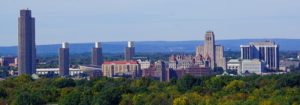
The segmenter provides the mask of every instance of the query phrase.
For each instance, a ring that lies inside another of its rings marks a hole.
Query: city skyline
[[[173,1],[122,1],[118,2],[104,1],[91,1],[83,3],[80,1],[75,2],[57,1],[20,1],[13,0],[9,1],[1,1],[0,7],[1,23],[4,24],[1,28],[0,36],[6,36],[0,40],[0,46],[8,46],[17,45],[17,41],[13,40],[17,37],[17,32],[15,29],[18,23],[15,22],[18,9],[28,8],[32,10],[37,22],[36,26],[37,28],[37,45],[50,44],[55,44],[67,41],[73,43],[79,43],[101,41],[101,42],[120,41],[132,40],[133,41],[146,41],[161,40],[168,41],[191,40],[203,40],[202,31],[213,30],[220,36],[217,38],[221,40],[226,39],[265,38],[293,38],[300,39],[298,27],[300,27],[299,14],[295,14],[300,8],[295,0],[283,1],[247,1],[245,2],[233,0],[229,1],[191,1],[183,3],[177,0]],[[265,5],[269,5],[268,8],[264,8]],[[253,8],[254,5],[258,8]],[[209,9],[204,8],[214,7]],[[261,9],[264,11],[259,11]]]

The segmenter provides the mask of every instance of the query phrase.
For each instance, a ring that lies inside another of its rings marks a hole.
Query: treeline
[[[161,82],[145,78],[137,79],[138,80],[119,78],[113,79],[105,77],[91,80],[76,80],[64,78],[44,78],[33,80],[30,76],[24,75],[16,77],[7,78],[6,80],[0,81],[0,104],[19,105],[39,105],[48,104],[71,105],[260,105],[300,105],[300,74],[295,73],[293,74],[276,75],[266,76],[232,77],[227,76],[217,77],[205,77],[197,78],[187,75],[178,80],[174,79],[168,82]]]

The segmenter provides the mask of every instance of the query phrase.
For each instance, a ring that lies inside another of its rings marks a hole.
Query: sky
[[[32,15],[36,20],[36,42],[38,45],[49,44],[57,44],[63,42],[78,43],[82,43],[99,41],[103,42],[118,41],[174,41],[197,40],[202,40],[206,31],[211,30],[215,33],[216,40],[232,39],[259,38],[277,38],[300,39],[300,0],[0,0],[0,46],[10,46],[17,45],[18,35],[18,26],[17,19],[19,16],[19,10],[28,8],[32,11]]]

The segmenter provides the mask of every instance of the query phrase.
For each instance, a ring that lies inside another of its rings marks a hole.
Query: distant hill
[[[203,43],[203,41],[137,41],[139,42],[135,42],[136,52],[190,52],[195,52],[195,50],[196,46],[204,44]],[[233,40],[217,40],[216,43],[225,46],[225,50],[238,51],[240,51],[240,47],[238,47],[242,44],[248,44],[249,42],[258,41],[266,41],[266,39],[235,39]],[[300,39],[267,39],[270,40],[275,41],[276,43],[280,45],[280,51],[300,51]],[[106,42],[102,43],[104,53],[122,53],[127,45],[127,42],[123,41],[125,42]],[[91,48],[95,45],[92,43],[71,43],[70,46],[70,52],[73,53],[84,53],[91,52]],[[38,45],[37,48],[37,53],[40,54],[54,54],[58,53],[58,49],[62,45],[58,44],[55,44],[51,45]],[[11,47],[0,47],[0,54],[3,55],[16,55],[17,53],[17,49],[16,45]]]

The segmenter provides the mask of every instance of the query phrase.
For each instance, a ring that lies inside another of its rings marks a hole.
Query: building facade
[[[176,70],[179,69],[186,69],[194,65],[196,65],[200,67],[208,67],[205,63],[205,61],[202,56],[198,56],[186,55],[173,55],[169,57],[169,68],[172,69]]]
[[[134,43],[133,41],[128,41],[128,45],[125,49],[125,53],[124,57],[126,58],[123,58],[127,61],[133,60],[131,59],[133,58],[135,54],[135,50]]]
[[[136,78],[134,77],[139,77],[141,74],[140,66],[137,61],[112,61],[110,62],[104,62],[102,65],[102,72],[103,76],[110,77],[131,77]]]
[[[264,41],[266,42],[252,42],[248,45],[242,45],[240,46],[241,50],[241,59],[257,59],[261,60],[267,64],[267,68],[269,69],[278,70],[279,68],[279,45],[278,45],[273,42],[269,41]]]
[[[224,69],[226,69],[226,61],[224,57],[224,47],[220,45],[216,45],[215,42],[215,37],[214,32],[210,31],[207,31],[205,35],[204,45],[198,46],[197,45],[196,52],[196,56],[201,56],[208,62],[208,66],[212,69],[215,69],[216,67],[220,67]]]
[[[160,61],[160,60],[156,62],[153,64],[155,65],[151,65],[151,67],[142,70],[142,76],[144,77],[151,78],[156,80],[165,81],[167,80],[167,69],[166,65],[164,61]]]
[[[63,43],[62,44],[62,48],[59,49],[59,75],[62,76],[68,76],[69,74],[69,44],[65,42]]]
[[[207,31],[205,35],[204,46],[204,54],[203,54],[205,58],[209,59],[210,60],[210,64],[208,65],[212,68],[215,68],[216,64],[217,66],[216,61],[216,53],[215,38],[214,33],[211,31]]]
[[[160,61],[155,62],[155,67],[158,77],[159,75],[160,81],[166,81],[166,65],[163,61],[159,60]]]
[[[250,59],[252,60],[248,59],[244,59],[243,61],[242,59],[241,65],[241,69],[239,70],[242,70],[238,72],[238,74],[242,74],[253,73],[260,75],[264,72],[265,72],[265,66],[266,64],[262,61],[258,59]]]
[[[198,56],[186,55],[173,55],[169,57],[169,65],[166,73],[168,74],[166,76],[167,80],[173,79],[171,78],[179,79],[185,75],[190,74],[188,75],[192,75],[196,77],[204,76],[208,76],[212,75],[212,71],[210,70],[208,61],[204,59],[205,58],[200,55]]]
[[[99,42],[95,42],[95,46],[92,50],[92,65],[101,66],[103,62],[103,57],[101,43]]]
[[[227,70],[232,70],[237,71],[237,72],[241,70],[241,60],[239,59],[232,59],[228,61],[227,64]]]
[[[176,70],[172,69],[168,69],[167,72],[167,81],[168,81],[172,79],[179,79],[186,75],[191,75],[195,77],[208,76],[214,75],[213,74],[213,73],[210,69],[210,68],[205,67],[201,67],[194,65],[190,66],[189,68],[183,69],[178,69]]]
[[[296,69],[300,68],[300,61],[298,60],[294,60],[286,59],[284,60],[280,60],[280,65],[279,69],[280,71],[284,71],[288,72],[292,70],[296,70]]]
[[[60,68],[38,68],[37,70],[37,74],[40,75],[49,75],[50,74],[55,75],[59,75],[60,73]],[[74,68],[69,68],[69,75],[71,76],[78,75],[82,73],[84,73],[84,71],[80,69]]]
[[[15,57],[10,57],[6,56],[8,57],[1,57],[0,60],[0,65],[3,66],[12,66],[16,65],[15,62]]]
[[[136,61],[140,64],[141,70],[147,69],[151,66],[151,62],[148,60],[143,60],[139,59]]]
[[[18,73],[19,75],[24,74],[29,74],[27,75],[35,74],[36,72],[36,54],[35,35],[35,20],[31,15],[31,10],[25,9],[21,10],[20,11],[20,16],[18,20]]]

